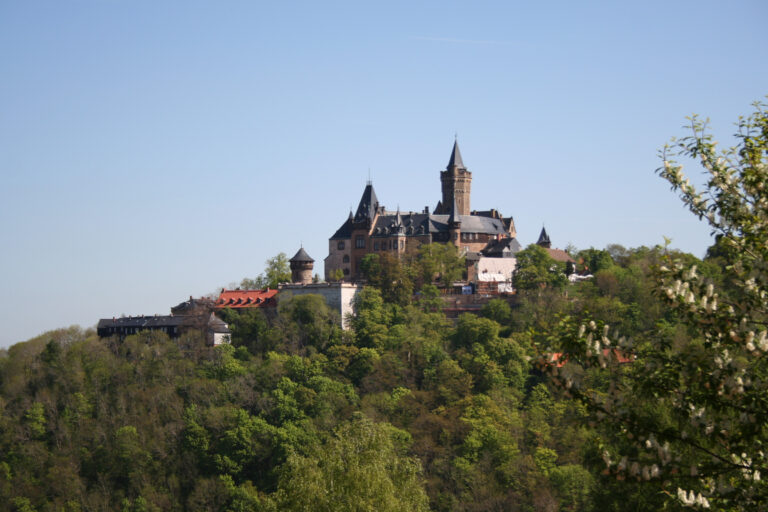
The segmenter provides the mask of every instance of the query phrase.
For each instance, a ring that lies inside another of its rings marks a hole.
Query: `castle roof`
[[[304,250],[302,246],[299,250],[289,261],[294,262],[314,262],[314,259],[311,258],[305,250]]]
[[[544,227],[543,226],[539,237],[539,238],[537,242],[538,245],[549,244],[551,243],[549,236],[546,231]]]
[[[386,212],[378,216],[370,236],[391,236],[403,228],[405,235],[421,235],[448,232],[451,222],[450,215],[431,214],[410,212],[405,214],[396,212]],[[483,216],[471,215],[455,215],[455,221],[461,223],[462,232],[507,236],[503,220]]]
[[[446,169],[449,170],[455,166],[459,168],[465,168],[462,159],[457,140],[455,141],[449,162]]]
[[[189,325],[193,323],[196,318],[189,316],[157,315],[140,315],[135,316],[106,319],[100,319],[97,325],[97,329],[114,328],[122,328],[153,329],[164,327],[180,327]]]
[[[495,257],[497,258],[502,257],[504,258],[513,256],[522,249],[520,243],[514,238],[501,238],[503,239],[490,241],[487,246],[483,249],[482,254],[487,257]]]
[[[371,182],[368,182],[365,188],[357,209],[354,219],[355,222],[361,222],[367,220],[371,221],[374,219],[378,205],[378,200]]]
[[[222,290],[214,308],[220,309],[227,308],[241,309],[239,308],[247,308],[270,307],[275,305],[274,297],[278,294],[278,290],[269,288],[262,290]]]
[[[349,239],[351,236],[354,221],[351,211],[350,216],[334,234],[331,238],[331,240],[336,239]]]

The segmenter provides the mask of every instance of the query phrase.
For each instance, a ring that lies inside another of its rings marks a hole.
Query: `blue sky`
[[[708,229],[687,213],[665,183],[656,176],[657,151],[694,112],[710,116],[716,136],[726,145],[737,117],[768,92],[766,65],[768,4],[764,2],[316,2],[31,0],[0,3],[0,304],[0,348],[70,323],[91,326],[100,318],[123,314],[166,314],[172,305],[261,272],[266,259],[282,251],[291,256],[302,242],[321,272],[329,237],[357,203],[370,170],[378,196],[389,209],[420,210],[440,197],[439,172],[447,163],[455,132],[473,179],[472,208],[496,208],[515,219],[521,244],[533,243],[544,223],[556,246],[655,245],[670,237],[674,246],[701,256],[710,242]],[[693,165],[694,182],[702,177]]]

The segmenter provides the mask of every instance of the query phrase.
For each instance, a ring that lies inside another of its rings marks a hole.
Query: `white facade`
[[[224,344],[230,344],[231,342],[230,333],[213,333],[213,345],[216,346]]]
[[[343,329],[349,329],[348,317],[354,314],[354,300],[356,296],[362,288],[360,285],[343,282],[334,282],[332,283],[292,284],[281,284],[279,287],[280,292],[277,297],[279,302],[282,296],[293,296],[309,294],[316,294],[322,296],[325,300],[326,304],[332,309],[339,312],[341,317],[341,324]]]
[[[477,281],[488,281],[511,282],[516,268],[516,258],[500,258],[482,257],[476,262],[477,276]]]

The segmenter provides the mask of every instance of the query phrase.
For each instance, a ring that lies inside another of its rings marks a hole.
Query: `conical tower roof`
[[[292,262],[315,262],[302,247],[301,247],[297,253],[288,261]]]
[[[551,244],[551,242],[549,237],[544,227],[543,226],[539,237],[539,238],[537,242],[538,245],[547,245]]]
[[[453,148],[448,165],[447,166],[447,170],[451,170],[454,166],[460,168],[465,168],[461,155],[458,144],[458,140],[455,140]]]

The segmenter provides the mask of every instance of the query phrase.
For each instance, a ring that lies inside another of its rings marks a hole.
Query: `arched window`
[[[350,259],[348,255],[344,255],[343,258],[343,263],[349,263]]]

